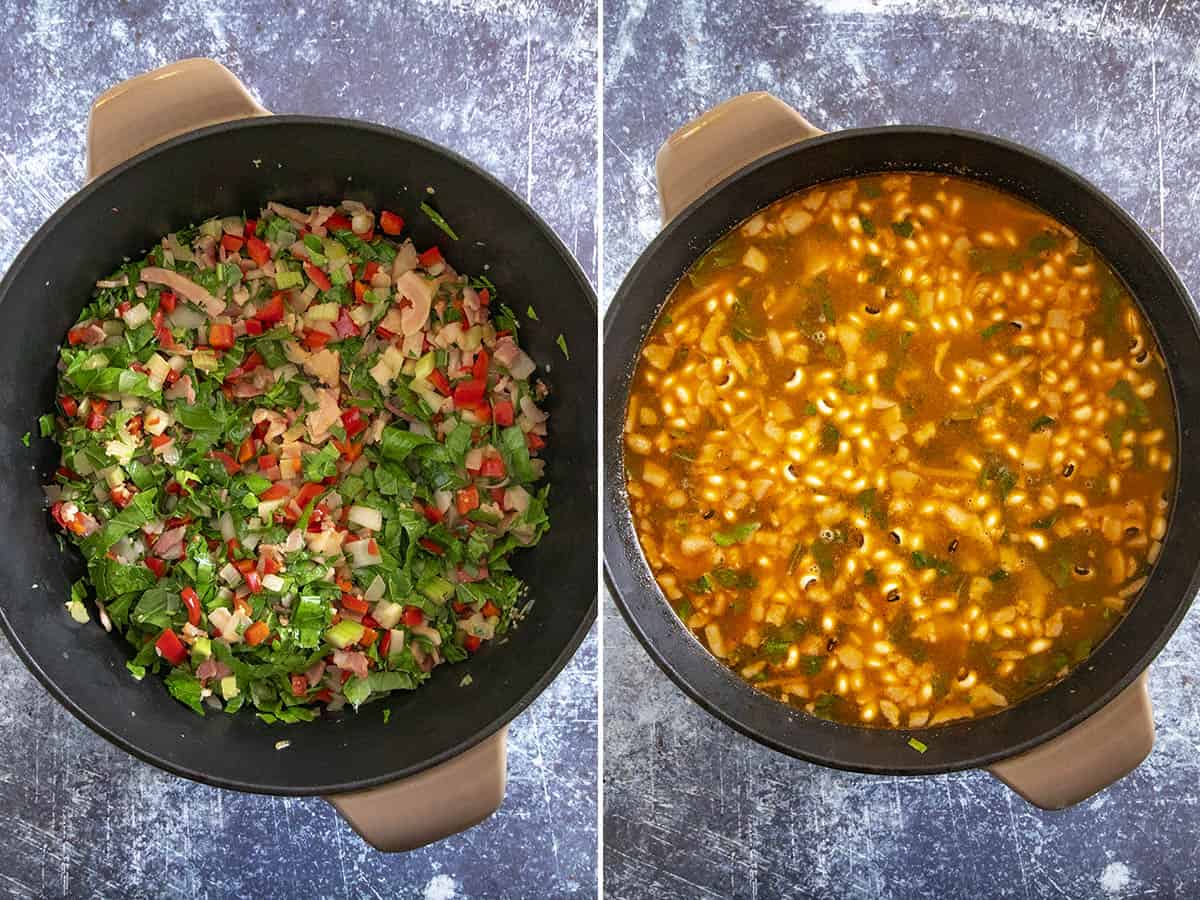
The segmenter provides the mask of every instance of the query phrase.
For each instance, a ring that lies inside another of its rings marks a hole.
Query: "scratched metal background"
[[[596,270],[596,7],[582,0],[556,2],[280,3],[263,0],[201,0],[179,4],[45,1],[31,4],[0,3],[0,270],[6,268],[28,237],[82,182],[86,112],[93,97],[117,81],[185,56],[208,55],[225,62],[271,110],[363,118],[415,131],[473,158],[526,198],[554,226],[594,281]],[[389,857],[372,851],[320,799],[270,799],[221,791],[167,776],[109,746],[58,707],[0,639],[0,837],[0,897],[389,897],[447,900],[462,897],[594,897],[596,870],[597,650],[594,635],[555,683],[511,728],[508,797],[500,813],[470,832],[412,854]]]
[[[1055,156],[1101,185],[1160,242],[1195,296],[1200,296],[1200,249],[1194,240],[1200,196],[1198,124],[1200,9],[1193,3],[976,2],[972,0],[833,0],[805,3],[608,0],[605,5],[604,294],[610,295],[658,226],[652,162],[656,148],[671,130],[723,98],[754,89],[773,90],[824,128],[912,122],[965,126],[1011,138]],[[1042,814],[982,773],[900,780],[851,775],[804,764],[751,743],[700,711],[658,671],[609,604],[605,618],[605,889],[612,898],[991,898],[1198,897],[1200,876],[1195,837],[1200,818],[1200,708],[1194,682],[1200,650],[1200,611],[1193,612],[1151,670],[1159,742],[1150,758],[1130,777],[1076,810]]]

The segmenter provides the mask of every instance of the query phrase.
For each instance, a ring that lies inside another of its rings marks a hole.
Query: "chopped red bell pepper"
[[[78,411],[78,402],[70,396],[64,395],[59,398],[60,405],[67,417],[74,417]]]
[[[526,438],[527,448],[531,451],[539,450],[545,446],[545,440],[540,436],[531,432],[526,434]]]
[[[201,612],[200,601],[197,593],[192,586],[185,586],[180,595],[188,611],[188,621],[193,626],[198,626],[200,622]]]
[[[256,621],[246,629],[243,635],[245,642],[250,646],[256,646],[264,642],[269,637],[269,629],[267,623],[260,621]]]
[[[427,378],[443,396],[449,396],[451,393],[451,387],[447,377],[440,369],[434,369]]]
[[[349,593],[343,593],[341,596],[341,605],[345,608],[360,614],[364,614],[369,611],[370,605],[364,600]]]
[[[305,345],[308,349],[314,352],[324,347],[333,337],[329,334],[321,331],[313,330],[305,330],[303,337]]]
[[[238,462],[244,464],[253,459],[255,455],[255,446],[252,438],[248,436],[240,444],[237,456]]]
[[[435,524],[442,522],[443,515],[436,505],[431,504],[425,505],[415,503],[419,510],[430,523]]]
[[[247,218],[244,227],[243,234],[246,238],[250,238],[256,234],[258,221],[251,218]]]
[[[291,674],[290,678],[292,694],[296,697],[302,697],[306,695],[308,690],[308,682],[306,676],[302,674]]]
[[[247,252],[256,265],[260,267],[264,266],[271,260],[271,253],[269,245],[264,241],[256,237],[252,236],[247,238]]]
[[[330,231],[339,230],[352,230],[352,223],[350,219],[340,214],[335,213],[328,218],[325,223],[325,227]]]
[[[487,600],[481,610],[481,612],[486,617],[499,616],[501,611],[491,600]]]
[[[381,267],[379,263],[375,261],[371,261],[364,265],[362,279],[366,282],[370,283],[374,277],[379,271]]]
[[[327,703],[332,700],[332,692],[326,688],[318,691],[313,695],[313,700],[318,702]]]
[[[404,221],[400,216],[395,213],[388,210],[382,210],[379,218],[380,226],[386,235],[399,235],[403,229]]]
[[[229,475],[233,475],[240,471],[241,467],[237,460],[231,455],[225,451],[211,450],[207,454],[209,458],[215,459],[221,462]]]
[[[166,563],[162,560],[156,557],[150,556],[146,556],[143,560],[144,565],[155,574],[156,577],[161,579],[165,573],[166,569]]]
[[[303,269],[309,280],[316,284],[321,291],[327,291],[331,289],[332,283],[326,273],[310,262],[304,262]]]
[[[177,299],[175,294],[170,291],[162,291],[160,295],[159,307],[167,313],[175,312],[177,304]]]
[[[378,651],[380,656],[385,660],[388,658],[390,649],[391,639],[391,629],[384,629],[379,640]]]
[[[262,334],[264,330],[264,326],[262,322],[256,319],[245,319],[246,334],[250,336],[258,336]]]
[[[416,606],[408,605],[403,609],[402,618],[404,624],[411,627],[421,625],[425,620],[423,610]]]
[[[473,379],[466,381],[460,382],[454,386],[453,396],[456,407],[473,407],[481,404],[486,388],[486,382],[480,380]]]
[[[478,491],[475,485],[470,485],[469,487],[456,491],[456,507],[459,515],[465,515],[471,511],[479,507],[480,503]]]
[[[478,651],[483,641],[478,636],[471,634],[464,635],[464,646],[469,652],[473,653]]]
[[[265,305],[256,313],[255,318],[265,325],[272,325],[280,322],[283,318],[285,310],[284,305],[284,297],[283,292],[275,291]]]
[[[477,354],[472,367],[472,375],[475,380],[486,383],[490,361],[489,353],[482,348]]]
[[[245,242],[245,238],[226,233],[222,237],[220,242],[223,248],[230,253],[239,251]]]
[[[151,446],[153,449],[157,449],[168,444],[173,440],[172,436],[165,434],[151,436]]]
[[[242,363],[231,371],[226,377],[225,381],[230,382],[234,381],[264,364],[263,358],[256,350],[252,350],[244,359]],[[255,320],[248,320],[248,325]]]
[[[120,484],[110,489],[110,497],[114,504],[120,509],[124,509],[132,500],[134,492],[125,484]]]
[[[178,637],[169,627],[163,631],[155,642],[155,648],[158,655],[167,660],[172,666],[179,666],[187,657],[187,651]]]
[[[436,264],[444,261],[439,247],[435,245],[419,255],[418,259],[421,267],[428,269]]]
[[[228,349],[232,347],[234,343],[234,337],[233,328],[230,323],[218,323],[214,322],[209,327],[209,344],[216,349]]]
[[[482,288],[478,293],[481,305],[486,306],[490,304],[490,291],[486,288]]]
[[[363,418],[361,408],[357,407],[350,407],[341,414],[341,420],[345,429],[347,437],[353,437],[366,430],[368,426],[368,422]]]
[[[514,421],[514,409],[511,401],[505,400],[493,403],[492,408],[492,416],[497,425],[503,427],[507,427],[512,425]]]
[[[257,461],[258,468],[261,470],[273,468],[279,463],[275,454],[262,454]]]
[[[97,403],[102,401],[92,400],[93,405],[86,421],[86,428],[93,431],[101,430],[105,425],[107,420],[102,410],[97,408]]]
[[[429,538],[420,538],[417,543],[427,551],[437,556],[442,556],[445,552],[445,548],[441,545]]]
[[[503,459],[498,456],[491,456],[483,460],[480,471],[481,476],[486,477],[504,477],[506,474],[506,468]]]
[[[363,302],[367,290],[367,286],[364,282],[356,280],[353,284],[353,291],[356,302],[361,303]]]
[[[275,555],[265,555],[262,557],[263,571],[265,575],[275,574],[282,570],[282,565]]]
[[[244,579],[251,593],[257,594],[262,592],[261,578],[256,570],[252,570],[243,574]]]
[[[333,444],[343,459],[352,463],[358,459],[362,454],[365,442],[341,441],[333,438]]]

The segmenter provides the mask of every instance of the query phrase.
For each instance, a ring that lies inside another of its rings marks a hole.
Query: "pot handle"
[[[1056,810],[1069,807],[1108,787],[1134,770],[1150,754],[1154,741],[1154,726],[1151,703],[1147,687],[1148,669],[1102,709],[1061,735],[1031,750],[993,765],[987,770],[1030,803],[1043,809]]]
[[[87,146],[87,180],[91,180],[135,155],[173,137],[205,126],[248,117],[269,115],[234,74],[215,60],[190,57],[124,81],[107,90],[93,102],[89,115]]]
[[[324,797],[364,840],[382,852],[408,851],[461,832],[481,822],[498,809],[504,799],[506,780],[506,727],[464,753],[416,775],[375,788]]]
[[[663,225],[667,223],[692,202],[725,178],[757,159],[783,147],[824,134],[786,103],[767,92],[751,92],[726,100],[675,131],[659,149],[656,159],[656,173]]]

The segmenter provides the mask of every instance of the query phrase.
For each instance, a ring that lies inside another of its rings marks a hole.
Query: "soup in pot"
[[[624,441],[629,500],[641,547],[660,587],[685,624],[714,655],[755,687],[815,715],[858,725],[913,729],[997,712],[1063,677],[1109,634],[1135,599],[1162,546],[1175,464],[1174,416],[1167,376],[1150,328],[1111,267],[1068,228],[1022,200],[968,179],[916,172],[891,173],[822,184],[769,205],[714,244],[675,287],[642,349],[629,399]]]

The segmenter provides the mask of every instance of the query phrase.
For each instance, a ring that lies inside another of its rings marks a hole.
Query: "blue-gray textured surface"
[[[1167,1],[1150,4],[869,0],[799,3],[610,0],[605,4],[604,294],[610,295],[658,226],[652,163],[657,146],[674,128],[725,97],[760,88],[775,92],[824,128],[911,122],[962,126],[992,132],[1044,151],[1090,177],[1139,220],[1174,262],[1194,296],[1200,296],[1200,250],[1193,237],[1200,208],[1197,94],[1200,80],[1200,6]],[[698,709],[661,674],[608,603],[605,615],[605,889],[610,897],[1087,898],[1200,896],[1200,870],[1195,837],[1200,818],[1200,709],[1194,683],[1200,647],[1200,611],[1193,611],[1151,670],[1158,745],[1136,773],[1079,807],[1062,813],[1040,813],[980,771],[925,779],[887,779],[831,771],[796,761],[746,740]]]
[[[0,270],[7,267],[28,237],[82,182],[86,116],[91,98],[117,81],[186,56],[207,55],[223,61],[271,110],[363,118],[420,133],[479,162],[524,197],[551,223],[593,279],[596,271],[596,11],[588,2],[448,2],[345,4],[218,0],[177,5],[48,1],[26,6],[0,5],[0,58],[5,64],[0,109]],[[438,900],[461,897],[587,897],[596,894],[596,641],[593,635],[561,676],[511,728],[508,797],[500,813],[470,832],[411,854],[388,857],[369,849],[321,800],[268,798],[221,791],[168,776],[116,750],[60,709],[0,640],[0,680],[6,697],[0,715],[0,897],[408,897]]]

